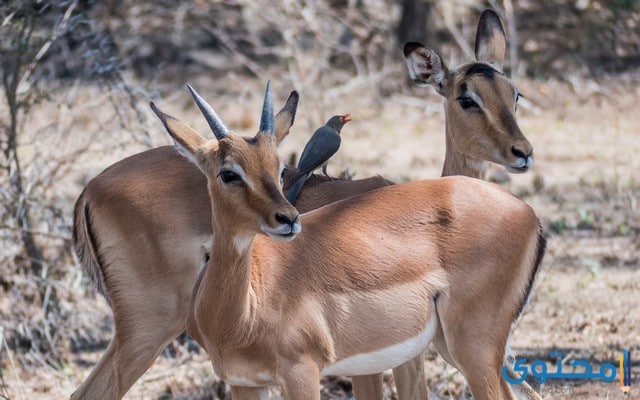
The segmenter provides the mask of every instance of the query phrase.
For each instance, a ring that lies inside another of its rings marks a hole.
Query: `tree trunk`
[[[402,11],[397,33],[398,42],[402,44],[413,41],[414,42],[427,43],[430,35],[430,26],[428,22],[432,5],[430,0],[402,0]]]

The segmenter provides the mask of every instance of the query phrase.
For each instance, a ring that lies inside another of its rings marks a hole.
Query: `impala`
[[[533,162],[533,148],[519,128],[515,116],[516,107],[520,93],[502,71],[506,46],[506,37],[498,16],[492,10],[485,10],[481,16],[477,28],[475,48],[476,60],[449,70],[436,51],[419,43],[407,43],[404,47],[404,53],[410,77],[416,84],[433,86],[437,92],[445,98],[446,126],[446,153],[442,176],[461,175],[485,179],[488,160],[502,165],[510,172],[519,173],[528,171]],[[428,398],[426,381],[424,377],[424,360],[421,356],[393,370],[399,398],[412,400]],[[355,378],[354,391],[360,387],[364,390],[362,398],[381,398],[381,377],[368,377],[361,383],[362,378]],[[540,397],[524,382],[515,389],[520,399],[536,399]]]
[[[107,349],[91,373],[73,395],[72,399],[120,399],[149,367],[160,352],[179,334],[185,330],[191,292],[209,249],[212,231],[209,215],[211,206],[204,175],[170,145],[136,154],[112,165],[89,182],[77,200],[74,215],[74,246],[85,271],[110,303],[114,316],[115,334]],[[446,154],[442,175],[463,175],[484,178],[489,160],[516,172],[525,172],[532,163],[532,147],[522,134],[515,119],[516,88],[500,71],[504,56],[504,34],[496,15],[486,11],[480,19],[476,41],[476,61],[464,64],[453,70],[447,69],[436,52],[421,45],[409,44],[404,48],[409,72],[417,83],[433,85],[446,99]],[[327,178],[313,175],[308,181],[296,202],[296,208],[302,213],[339,200],[393,183],[379,177],[351,181]],[[414,399],[427,394],[421,356],[410,362],[394,370],[400,400]],[[287,134],[294,121],[299,96],[294,91],[276,118],[275,135],[281,141]],[[374,399],[382,397],[382,380],[379,374],[369,377],[354,377],[354,389],[359,399]],[[474,106],[463,108],[467,100],[459,99],[463,83],[482,104],[482,108]],[[488,66],[495,71],[491,80],[483,73],[465,73]],[[286,190],[295,171],[286,168],[284,184]]]
[[[227,130],[209,106],[192,90],[195,100],[206,115],[216,139],[206,139],[185,124],[152,107],[181,151],[206,175],[212,208],[210,215],[213,229],[211,256],[195,285],[188,323],[188,331],[209,354],[216,373],[231,386],[233,400],[268,398],[268,386],[281,385],[285,400],[320,400],[318,384],[321,375],[358,375],[378,373],[412,359],[433,341],[441,355],[465,375],[475,400],[516,399],[501,372],[511,326],[520,313],[530,291],[544,251],[544,240],[537,217],[527,204],[497,186],[469,177],[452,177],[394,185],[343,200],[302,215],[281,194],[282,165],[278,158],[270,91],[267,84],[259,132],[252,138],[243,138]]]

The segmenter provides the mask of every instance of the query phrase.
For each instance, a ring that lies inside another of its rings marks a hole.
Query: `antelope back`
[[[436,51],[418,43],[407,43],[404,48],[404,52],[410,77],[418,85],[431,85],[446,99],[445,108],[447,115],[447,146],[451,146],[452,150],[469,158],[481,161],[490,161],[504,166],[511,172],[526,172],[533,163],[533,148],[521,131],[516,119],[517,103],[520,93],[508,77],[502,72],[506,43],[505,33],[498,17],[492,10],[486,10],[481,16],[477,30],[475,51],[476,60],[461,65],[450,71]]]

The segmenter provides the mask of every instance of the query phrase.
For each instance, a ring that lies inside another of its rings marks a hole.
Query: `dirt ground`
[[[551,81],[517,81],[526,99],[519,112],[520,127],[535,147],[535,165],[529,174],[506,176],[500,167],[493,168],[490,174],[532,205],[543,222],[548,235],[548,248],[532,300],[512,336],[512,347],[518,356],[547,361],[551,371],[554,367],[551,351],[562,351],[566,363],[584,357],[597,369],[605,362],[617,364],[618,354],[626,347],[640,359],[640,113],[640,86],[638,77],[628,76],[601,83],[574,79],[567,83]],[[354,121],[343,129],[343,147],[329,164],[329,172],[335,174],[347,170],[357,178],[378,174],[397,181],[439,176],[444,153],[444,118],[439,97],[428,87],[372,104],[365,95],[343,96],[335,104],[326,106],[327,114],[351,112]],[[205,354],[186,351],[188,346],[176,342],[130,391],[127,399],[216,399],[228,389],[217,382]],[[106,344],[94,351],[75,353],[65,368],[23,368],[11,361],[4,373],[5,396],[14,399],[66,399],[88,373]],[[548,381],[543,387],[533,379],[532,383],[545,398],[588,399],[623,399],[617,382],[605,383],[594,380]],[[464,399],[470,396],[461,374],[449,366],[429,347],[426,366],[433,399]],[[310,111],[313,102],[303,97],[296,126],[282,148],[283,157],[302,148],[319,116]],[[257,114],[257,100],[224,107],[218,112],[233,126],[241,124],[244,113]],[[348,398],[350,391],[349,379],[331,379],[323,385],[323,399]],[[110,311],[102,299],[91,300],[91,310],[82,309],[99,320],[109,321]],[[126,150],[94,161],[84,169],[95,174],[114,160],[127,154]],[[191,108],[174,112],[204,130],[196,112]],[[153,137],[155,144],[168,144],[158,125]],[[631,377],[635,383],[640,375],[640,363],[634,360]],[[630,398],[640,398],[640,383],[633,386]],[[171,99],[188,100],[186,92]],[[78,194],[82,186],[74,185],[69,190]],[[386,374],[386,382],[392,383],[392,375]],[[388,399],[396,398],[390,387]]]

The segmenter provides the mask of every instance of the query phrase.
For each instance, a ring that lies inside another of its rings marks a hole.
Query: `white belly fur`
[[[382,372],[386,370],[397,366],[413,358],[424,351],[435,335],[437,325],[436,316],[434,315],[420,334],[403,342],[378,350],[369,353],[357,354],[341,360],[324,368],[321,375],[341,375],[345,376],[365,375]]]

